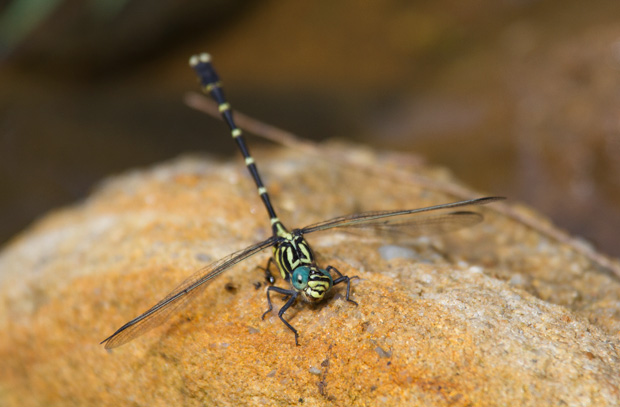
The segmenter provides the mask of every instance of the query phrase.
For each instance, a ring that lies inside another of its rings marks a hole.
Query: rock
[[[336,286],[332,297],[315,306],[299,302],[285,314],[301,335],[296,347],[293,336],[273,312],[260,320],[266,306],[264,274],[258,267],[266,265],[269,250],[237,265],[210,283],[202,296],[161,326],[119,348],[107,352],[99,342],[158,301],[196,269],[269,236],[268,217],[239,159],[224,163],[202,157],[185,157],[147,169],[132,171],[106,181],[85,201],[50,214],[9,243],[0,254],[0,359],[0,405],[348,405],[465,406],[618,405],[620,381],[618,353],[620,322],[620,281],[570,249],[486,207],[476,209],[485,214],[485,223],[456,233],[401,242],[342,233],[318,233],[309,237],[321,265],[332,265],[348,275],[361,277],[353,282],[351,296],[360,306],[344,301],[345,287]],[[353,146],[331,144],[323,148],[331,155],[361,159],[370,171],[283,149],[255,155],[280,217],[290,229],[344,214],[376,209],[412,208],[459,200],[389,176],[392,168],[406,169],[443,182],[451,178],[442,170],[409,166],[407,156],[371,152]],[[380,252],[393,243],[407,256],[382,256]],[[283,303],[279,296],[272,296],[277,310]]]

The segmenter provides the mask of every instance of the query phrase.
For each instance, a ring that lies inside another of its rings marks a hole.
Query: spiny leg
[[[356,305],[357,307],[358,303],[350,299],[350,281],[353,279],[359,279],[359,277],[357,276],[348,277],[350,276],[344,276],[339,270],[332,266],[328,266],[326,270],[328,272],[334,271],[338,276],[338,278],[333,281],[333,286],[342,282],[347,282],[346,299],[347,301],[352,303]]]
[[[298,333],[296,329],[287,321],[283,317],[283,315],[286,311],[294,302],[299,294],[299,292],[292,290],[287,290],[279,287],[273,286],[269,286],[267,290],[267,296],[269,308],[262,316],[262,319],[264,319],[265,315],[273,310],[273,306],[270,297],[270,292],[274,291],[280,294],[283,294],[291,297],[279,311],[278,315],[282,322],[294,333],[295,337],[295,342],[297,346],[299,346],[298,339]]]
[[[271,270],[271,266],[273,265],[275,261],[274,261],[273,257],[270,257],[266,266],[264,267],[259,266],[257,267],[265,272],[265,280],[271,285],[275,284],[275,278]]]

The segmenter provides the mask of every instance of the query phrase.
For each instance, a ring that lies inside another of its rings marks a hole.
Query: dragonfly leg
[[[346,295],[346,300],[356,305],[357,307],[358,303],[350,299],[350,281],[353,279],[359,279],[359,277],[357,276],[350,277],[348,276],[344,276],[339,270],[332,266],[328,266],[326,270],[328,272],[335,272],[338,276],[339,277],[334,280],[333,285],[334,285],[338,284],[342,282],[346,282],[347,286]]]
[[[265,268],[260,266],[257,267],[265,272],[265,281],[271,285],[275,284],[275,278],[272,273],[271,268],[272,264],[273,265],[274,261],[273,257],[270,257]]]
[[[264,319],[265,315],[273,310],[273,306],[270,297],[270,292],[274,291],[280,294],[284,294],[286,296],[290,296],[289,300],[285,304],[279,311],[278,315],[281,320],[295,335],[295,342],[298,347],[298,333],[296,329],[287,321],[283,317],[283,315],[286,311],[294,302],[299,294],[299,292],[292,290],[287,290],[279,287],[273,286],[269,286],[267,290],[267,296],[269,308],[262,316],[262,319]]]

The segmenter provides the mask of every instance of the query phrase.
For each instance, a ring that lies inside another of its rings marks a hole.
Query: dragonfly
[[[299,345],[299,333],[284,317],[285,312],[300,298],[311,303],[323,300],[333,287],[340,284],[346,284],[346,301],[357,306],[357,302],[351,299],[351,281],[359,277],[345,275],[333,266],[322,268],[317,264],[313,250],[304,237],[309,234],[324,231],[369,229],[380,234],[402,231],[413,235],[443,233],[474,225],[484,220],[481,214],[459,208],[487,204],[505,198],[499,197],[487,197],[442,204],[423,208],[366,212],[338,217],[292,230],[287,229],[278,218],[242,133],[235,123],[230,105],[225,98],[220,78],[212,65],[210,54],[204,53],[190,57],[190,64],[199,78],[203,92],[210,95],[218,105],[219,111],[243,157],[247,168],[256,185],[258,194],[266,209],[270,220],[272,235],[268,238],[216,261],[197,271],[181,283],[166,296],[145,312],[125,324],[101,342],[107,350],[123,345],[161,324],[202,293],[211,281],[235,265],[268,248],[272,247],[272,256],[264,269],[269,283],[266,292],[268,308],[262,315],[262,319],[273,310],[271,293],[282,294],[286,302],[278,312],[278,317],[295,336],[295,344]],[[288,283],[288,288],[277,287],[271,269],[274,262],[284,281]]]

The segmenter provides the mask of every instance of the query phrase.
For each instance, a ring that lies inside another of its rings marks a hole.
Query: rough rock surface
[[[16,238],[0,253],[0,405],[197,405],[412,406],[583,405],[610,406],[620,404],[619,332],[620,328],[620,279],[598,268],[573,251],[485,207],[483,224],[449,235],[404,242],[340,233],[322,233],[308,237],[321,263],[361,278],[352,284],[352,298],[359,302],[358,307],[344,301],[344,287],[338,286],[330,299],[314,306],[299,302],[286,315],[300,333],[300,347],[274,313],[261,320],[266,304],[262,271],[270,251],[246,260],[213,281],[204,294],[167,323],[121,347],[107,352],[99,342],[128,320],[150,307],[195,270],[268,236],[268,218],[239,159],[224,163],[205,158],[185,157],[147,169],[130,172],[108,180],[85,201],[50,214]],[[330,144],[330,154],[352,155],[377,169],[376,174],[286,150],[275,149],[256,156],[280,218],[290,229],[335,216],[367,210],[419,207],[458,200],[389,178],[390,167],[408,168],[414,159]],[[444,171],[411,166],[411,170],[445,181],[449,178]],[[277,308],[282,298],[273,297]]]

